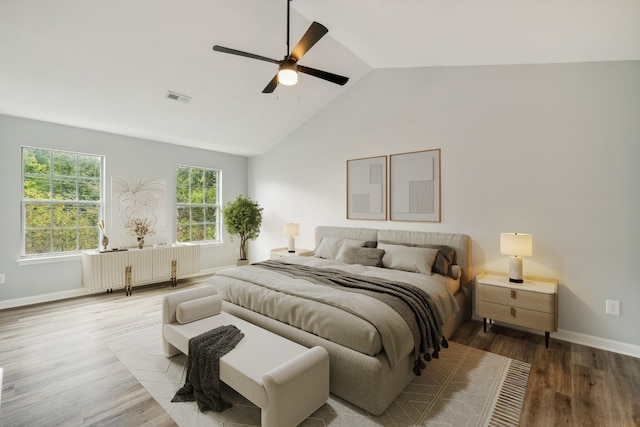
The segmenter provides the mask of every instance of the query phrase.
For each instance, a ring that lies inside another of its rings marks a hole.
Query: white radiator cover
[[[176,279],[183,278],[200,272],[200,245],[172,245],[170,246],[152,247],[140,249],[131,249],[124,251],[100,252],[96,251],[84,252],[82,256],[82,267],[83,287],[92,290],[106,290],[126,286],[126,267],[131,266],[132,286],[157,282],[168,281],[172,280],[172,262],[176,261],[177,270]]]

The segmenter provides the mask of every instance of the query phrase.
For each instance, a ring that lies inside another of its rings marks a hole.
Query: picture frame
[[[399,221],[440,222],[441,217],[440,149],[427,150],[389,155],[389,202],[390,220]]]
[[[347,160],[346,164],[347,172],[347,219],[374,220],[387,220],[387,156],[381,156]]]

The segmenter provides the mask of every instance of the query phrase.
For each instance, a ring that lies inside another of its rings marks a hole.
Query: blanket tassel
[[[447,341],[443,335],[441,345],[444,348],[448,348],[449,346]]]
[[[414,365],[413,372],[415,376],[419,376],[421,375],[421,371],[420,367],[418,363],[418,361],[416,361],[416,363]]]
[[[418,358],[417,361],[416,361],[420,369],[425,369],[426,367],[426,365],[424,361],[420,358]]]

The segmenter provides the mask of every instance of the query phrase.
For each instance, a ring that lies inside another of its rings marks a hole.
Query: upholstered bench
[[[323,405],[329,397],[329,355],[323,347],[307,348],[222,311],[222,300],[214,286],[200,287],[174,292],[165,296],[163,302],[163,348],[166,356],[173,356],[181,352],[188,355],[188,339],[221,326],[234,324],[245,336],[232,351],[220,358],[220,379],[261,409],[261,427],[277,427],[296,426]]]

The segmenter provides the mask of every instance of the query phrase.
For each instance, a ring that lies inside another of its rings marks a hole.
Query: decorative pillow
[[[455,254],[455,250],[453,248],[446,246],[437,246],[438,252],[432,268],[432,272],[447,276],[450,272],[450,268],[452,265]]]
[[[448,275],[453,278],[457,278],[455,276],[451,271],[455,257],[456,250],[448,246],[441,245],[419,244],[403,243],[404,246],[427,248],[438,249],[438,253],[432,267],[432,273],[435,273],[443,275]],[[383,241],[379,243],[386,243],[391,244],[393,243]]]
[[[448,276],[454,279],[458,280],[462,277],[461,276],[462,271],[460,266],[458,265],[452,265],[449,272]]]
[[[321,241],[317,248],[314,252],[314,256],[316,257],[328,259],[336,259],[339,250],[342,244],[343,239],[339,239],[332,237],[324,236]]]
[[[349,247],[362,247],[364,246],[366,242],[361,240],[345,239],[343,239],[337,254],[335,258],[336,260],[341,261],[342,255],[345,249]]]
[[[431,276],[432,266],[438,253],[437,249],[380,243],[378,243],[378,248],[385,251],[382,261],[383,267],[393,269],[426,274]]]
[[[383,267],[382,261],[385,251],[381,249],[344,245],[340,255],[337,260],[349,264],[360,264],[366,266]]]
[[[176,320],[181,324],[189,323],[198,320],[215,315],[219,314],[222,308],[222,298],[218,295],[212,295],[179,303],[176,309]]]

